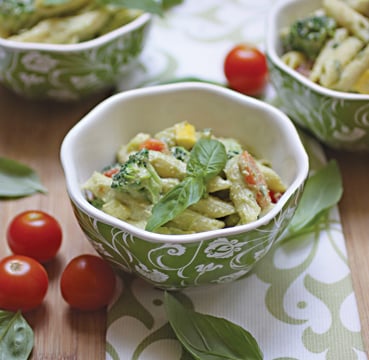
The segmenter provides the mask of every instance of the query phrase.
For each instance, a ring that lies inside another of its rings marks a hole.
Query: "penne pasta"
[[[334,37],[327,42],[319,54],[315,61],[309,76],[310,80],[315,82],[319,82],[320,77],[326,72],[326,67],[329,63],[329,59],[332,57],[336,47],[343,41],[348,37],[348,30],[345,28],[340,28],[336,30]]]
[[[216,219],[217,218],[222,218],[230,215],[236,212],[235,207],[230,203],[220,199],[214,196],[208,196],[202,199],[198,202],[189,208],[208,217]]]
[[[356,11],[343,1],[337,0],[323,0],[323,7],[327,15],[333,17],[337,22],[341,26],[346,28],[354,35],[358,38],[365,42],[369,42],[369,19],[364,16]]]
[[[302,53],[298,51],[289,51],[283,55],[281,59],[286,65],[293,69],[297,69],[298,68],[305,63],[306,63],[306,58],[303,53]]]
[[[89,191],[96,197],[99,198],[105,198],[107,194],[111,189],[112,179],[96,171],[95,171],[89,179],[83,184],[82,189]]]
[[[89,39],[95,37],[101,27],[105,25],[109,19],[109,15],[108,12],[101,10],[93,10],[76,15],[65,17],[46,19],[39,22],[34,26],[28,30],[9,37],[10,40],[25,42],[38,42],[58,44],[78,43]]]
[[[259,162],[256,163],[263,174],[264,177],[266,182],[269,189],[277,193],[283,193],[286,191],[286,187],[279,176],[271,167],[264,165]]]
[[[225,225],[224,222],[219,220],[210,218],[195,211],[187,209],[182,212],[180,216],[175,217],[174,219],[170,221],[169,226],[173,225],[178,228],[182,230],[190,231],[195,232],[200,232],[218,229],[224,228]]]
[[[131,212],[128,206],[125,205],[115,198],[112,198],[104,203],[102,206],[102,210],[108,214],[109,214],[122,220],[126,220],[130,218],[131,216]]]
[[[356,83],[364,72],[369,68],[369,45],[367,45],[363,51],[359,52],[356,56],[343,70],[339,80],[333,86],[334,89],[341,91],[346,91],[355,90],[354,87]]]
[[[231,185],[230,181],[226,179],[224,179],[220,176],[216,176],[209,181],[208,180],[207,187],[207,191],[210,193],[212,193],[220,191],[229,189]]]
[[[227,177],[231,182],[230,193],[230,198],[234,204],[238,214],[239,214],[241,224],[245,224],[257,220],[261,211],[261,209],[257,202],[253,192],[248,188],[242,178],[242,175],[239,170],[238,163],[238,159],[235,157],[228,161],[225,170]]]
[[[149,227],[152,214],[159,208],[159,221],[153,231],[163,234],[186,234],[242,225],[256,220],[273,206],[270,191],[282,193],[287,189],[282,180],[267,161],[257,161],[241,145],[236,139],[226,138],[216,138],[209,129],[200,132],[191,124],[183,122],[157,133],[154,138],[150,134],[139,133],[126,143],[120,146],[116,155],[118,163],[108,167],[102,172],[95,171],[82,187],[92,194],[91,202],[107,213],[142,229]],[[152,139],[160,140],[160,149],[156,148],[158,143]],[[175,215],[167,217],[166,210]],[[168,203],[159,204],[163,199]],[[200,142],[197,148],[195,139]],[[153,149],[146,148],[150,143]],[[177,207],[180,211],[176,212]]]
[[[367,0],[344,0],[345,3],[352,8],[363,15],[367,17],[369,17],[369,1]]]
[[[320,84],[326,87],[332,87],[341,77],[342,72],[345,66],[357,55],[364,45],[362,41],[355,37],[349,36],[336,46],[330,54],[323,65],[324,70],[321,74],[319,80]]]
[[[281,36],[285,52],[281,58],[287,65],[306,76],[312,81],[327,88],[339,91],[348,92],[369,93],[367,82],[369,34],[369,0],[323,0],[323,8],[302,18],[296,20],[289,28],[283,29]],[[319,43],[320,49],[312,59],[311,66],[302,66],[303,56],[307,54],[309,47],[317,46],[317,41],[324,39],[323,43]],[[301,46],[298,51],[294,51],[294,46]],[[332,21],[337,24],[332,26]]]
[[[186,165],[184,162],[177,159],[170,155],[160,152],[156,151],[152,151],[150,154],[150,161],[156,170],[160,177],[169,178],[174,178],[183,179],[186,174]]]

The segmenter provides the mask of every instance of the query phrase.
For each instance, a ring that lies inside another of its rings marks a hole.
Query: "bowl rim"
[[[104,100],[96,106],[72,127],[63,139],[60,150],[60,158],[65,177],[67,193],[75,206],[90,217],[130,233],[134,236],[149,242],[158,243],[187,244],[211,239],[237,235],[253,230],[272,221],[280,212],[291,197],[306,181],[309,171],[309,161],[307,153],[295,127],[292,122],[282,111],[263,101],[243,95],[234,91],[217,85],[191,82],[157,85],[129,90],[111,96]],[[162,94],[185,91],[186,90],[198,90],[206,92],[210,92],[233,99],[246,105],[256,106],[262,111],[270,112],[276,121],[284,127],[289,133],[294,150],[294,155],[297,159],[298,169],[295,178],[276,205],[266,214],[259,219],[251,223],[230,228],[215,230],[192,234],[176,235],[160,234],[147,231],[111,216],[96,208],[87,201],[81,189],[73,162],[73,155],[70,147],[75,139],[79,137],[85,125],[98,121],[99,115],[111,106],[128,99],[153,94]]]
[[[305,86],[315,92],[323,96],[346,100],[362,100],[369,101],[369,94],[358,94],[338,91],[326,88],[311,81],[301,74],[286,65],[281,59],[277,52],[277,34],[279,30],[277,26],[278,19],[283,13],[288,12],[289,7],[299,4],[305,3],[307,0],[282,0],[274,5],[268,13],[266,31],[265,42],[266,52],[267,56],[274,65]]]
[[[23,42],[11,40],[0,37],[0,47],[8,48],[14,51],[46,51],[58,53],[69,52],[67,53],[84,51],[98,47],[125,35],[139,28],[145,24],[150,22],[152,18],[151,14],[146,12],[141,14],[136,18],[130,22],[118,28],[100,36],[90,40],[73,44],[55,44],[31,42]]]

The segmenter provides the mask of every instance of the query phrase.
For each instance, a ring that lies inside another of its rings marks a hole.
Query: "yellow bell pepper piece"
[[[178,146],[182,146],[188,150],[192,148],[194,145],[196,141],[196,131],[195,127],[191,124],[187,122],[183,122],[175,125],[175,136],[176,142]]]

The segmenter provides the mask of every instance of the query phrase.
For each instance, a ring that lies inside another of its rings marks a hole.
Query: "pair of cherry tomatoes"
[[[0,260],[0,308],[6,310],[15,311],[19,309],[23,311],[28,311],[33,309],[41,304],[47,292],[48,286],[48,275],[42,263],[48,262],[55,257],[61,245],[62,239],[62,230],[56,219],[47,213],[40,211],[33,210],[22,212],[13,218],[8,227],[6,236],[9,247],[14,254]]]
[[[45,268],[42,264],[48,262],[54,258],[59,250],[62,240],[62,230],[60,225],[54,217],[44,212],[37,210],[30,210],[21,213],[14,217],[7,228],[7,243],[14,254],[0,260],[0,309],[14,311],[18,310],[27,311],[34,309],[42,303],[46,295],[48,287],[48,276]],[[65,268],[61,276],[60,287],[62,295],[66,302],[74,308],[82,310],[96,310],[108,304],[113,295],[115,287],[115,276],[113,271],[103,259],[95,255],[85,254],[72,259]]]
[[[251,45],[243,44],[239,44],[231,49],[226,55],[224,62],[224,73],[230,88],[241,93],[252,96],[257,96],[262,94],[268,81],[268,71],[266,58],[263,52]]]

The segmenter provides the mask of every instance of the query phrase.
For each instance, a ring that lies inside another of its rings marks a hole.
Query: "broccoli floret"
[[[312,15],[305,18],[298,20],[291,25],[283,39],[284,44],[287,50],[293,50],[300,51],[306,55],[309,59],[315,59],[325,44],[327,40],[333,36],[337,27],[337,23],[333,18],[323,15]]]
[[[104,204],[104,201],[102,199],[98,198],[93,198],[95,199],[90,200],[91,205],[92,205],[97,208],[99,209],[103,209],[102,208]]]
[[[171,148],[171,152],[173,156],[177,159],[187,163],[190,157],[190,152],[183,147],[181,146],[175,146]]]
[[[149,150],[145,149],[140,150],[140,151],[130,155],[127,161],[120,167],[119,172],[112,177],[112,188],[120,191],[129,193],[133,198],[147,200],[155,204],[159,200],[162,184],[161,180],[155,169],[149,161]]]

